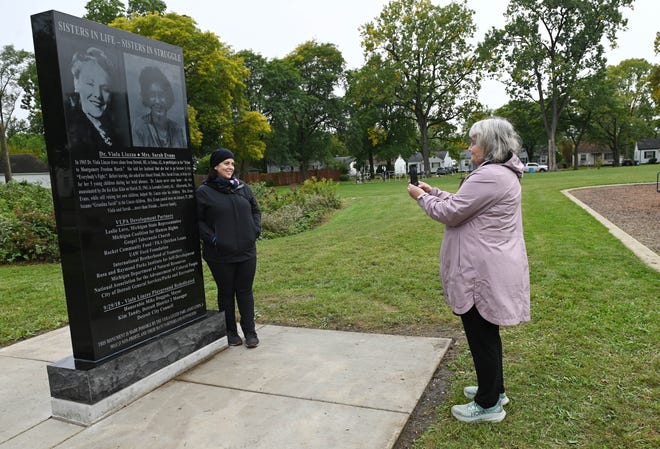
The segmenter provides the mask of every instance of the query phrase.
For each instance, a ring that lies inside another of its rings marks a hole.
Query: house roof
[[[421,162],[423,159],[422,154],[419,152],[417,152],[410,156],[410,157],[408,160],[408,162]]]
[[[31,154],[17,154],[13,155],[9,155],[12,173],[44,173],[48,172],[48,166],[43,162]],[[0,166],[0,173],[4,173],[4,169]]]
[[[448,151],[444,150],[438,150],[440,151],[436,151],[429,154],[429,158],[432,159],[445,159],[448,154]],[[408,160],[409,163],[422,162],[423,160],[422,154],[421,152],[417,152],[410,156]]]
[[[578,154],[583,153],[595,154],[606,153],[611,153],[611,151],[606,147],[601,146],[593,143],[585,143],[578,146],[577,152]]]
[[[660,138],[648,138],[644,139],[641,139],[637,141],[637,146],[639,150],[641,150],[660,149]]]

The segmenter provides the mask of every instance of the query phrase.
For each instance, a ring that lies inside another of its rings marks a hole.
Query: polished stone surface
[[[87,404],[93,404],[143,379],[226,335],[224,314],[210,310],[205,318],[121,355],[107,362],[87,370],[76,369],[73,358],[69,357],[48,366],[48,374],[51,396],[55,398]]]
[[[60,254],[73,354],[78,369],[99,364],[132,348],[204,316],[206,311],[203,275],[191,169],[193,162],[188,134],[162,148],[135,139],[134,118],[144,113],[139,91],[141,69],[149,65],[162,69],[172,89],[172,104],[168,104],[168,118],[184,130],[187,119],[183,50],[170,44],[52,10],[31,15],[36,71],[39,80],[40,100]],[[81,70],[71,70],[80,60],[105,60],[93,67],[106,78],[112,80],[93,124],[87,119],[87,96],[76,87],[87,85],[75,76]]]

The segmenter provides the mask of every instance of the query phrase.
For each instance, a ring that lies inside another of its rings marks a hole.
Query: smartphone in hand
[[[412,165],[410,168],[410,183],[416,186],[418,186],[419,183],[418,178],[417,169],[416,165]]]

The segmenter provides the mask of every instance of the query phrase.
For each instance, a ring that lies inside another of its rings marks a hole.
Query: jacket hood
[[[501,164],[514,172],[519,179],[523,177],[524,169],[524,165],[521,161],[518,156],[514,154],[511,158]]]

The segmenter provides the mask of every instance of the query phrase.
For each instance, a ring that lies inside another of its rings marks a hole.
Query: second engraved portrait
[[[124,61],[127,83],[128,104],[131,118],[131,131],[133,147],[184,148],[188,146],[185,127],[185,116],[183,96],[183,82],[179,66],[153,60],[130,54],[124,54]]]

